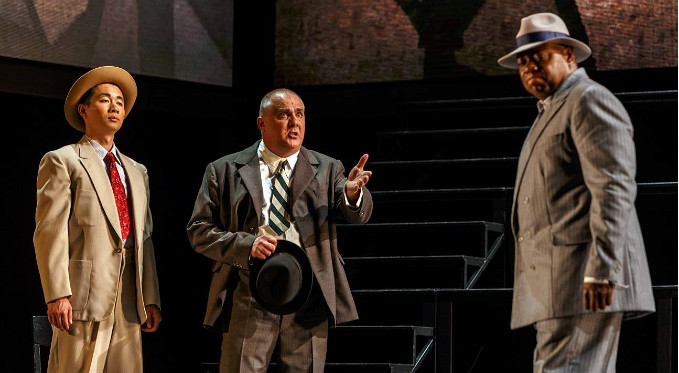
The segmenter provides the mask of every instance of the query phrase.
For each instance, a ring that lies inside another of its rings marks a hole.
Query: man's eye
[[[297,113],[296,116],[298,118],[302,118],[303,116],[303,114],[301,113]]]

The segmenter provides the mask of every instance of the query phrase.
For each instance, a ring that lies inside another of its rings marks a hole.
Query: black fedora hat
[[[301,308],[310,295],[313,283],[313,272],[305,250],[299,246],[289,241],[279,239],[274,253],[264,260],[254,259],[250,267],[249,283],[252,296],[263,308],[270,312],[281,315],[294,313]]]

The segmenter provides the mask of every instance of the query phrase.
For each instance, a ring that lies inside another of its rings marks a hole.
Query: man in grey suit
[[[305,107],[300,97],[288,89],[277,89],[265,95],[261,102],[257,124],[263,139],[242,151],[222,157],[208,165],[187,229],[192,248],[214,261],[204,326],[221,330],[223,334],[220,372],[265,372],[277,345],[279,353],[275,358],[278,372],[323,372],[326,357],[328,326],[357,319],[357,313],[344,270],[343,260],[338,250],[336,236],[336,222],[365,223],[372,213],[372,198],[365,186],[372,173],[363,169],[368,157],[364,155],[346,178],[340,161],[302,147],[305,131]],[[278,238],[290,241],[305,249],[314,274],[314,285],[307,301],[294,314],[281,315],[270,312],[255,301],[248,286],[251,258],[265,259],[275,252]],[[288,206],[278,211],[281,201]],[[287,187],[281,188],[280,183],[284,178]]]
[[[520,155],[514,194],[511,221],[516,250],[513,305],[511,325],[513,329],[534,324],[537,331],[537,343],[534,354],[534,372],[614,372],[622,317],[638,316],[655,310],[652,289],[642,236],[635,208],[636,186],[635,179],[636,165],[632,123],[623,106],[610,91],[590,79],[577,64],[591,55],[588,45],[570,37],[564,21],[552,13],[540,13],[523,18],[516,38],[517,48],[497,61],[501,66],[517,69],[525,89],[538,99],[538,115],[525,141]]]

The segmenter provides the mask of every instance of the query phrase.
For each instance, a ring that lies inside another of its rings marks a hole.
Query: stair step
[[[411,221],[479,220],[503,222],[511,206],[512,188],[499,187],[495,188],[477,188],[433,189],[372,191],[374,208],[370,222],[398,222],[404,220],[404,211],[407,212],[407,219]]]
[[[407,324],[429,326],[434,326],[435,289],[368,289],[366,290],[351,290],[360,318],[350,324],[354,325],[396,325]]]
[[[507,124],[507,118],[512,118],[512,124],[524,126],[531,123],[537,113],[536,104],[537,100],[532,97],[509,97],[503,98],[467,99],[407,102],[399,104],[398,109],[401,129],[439,129],[462,128],[473,119],[475,123],[503,123]],[[447,118],[451,120],[441,120]]]
[[[372,162],[365,168],[373,171],[373,176],[370,181],[371,187],[377,190],[410,189],[464,188],[481,187],[498,187],[514,185],[518,161],[518,157],[498,157],[496,158],[478,158],[431,160],[399,161],[386,161]]]
[[[324,372],[329,373],[363,373],[361,372],[370,373],[382,373],[380,372],[390,373],[392,372],[391,363],[326,363]]]
[[[324,371],[327,373],[373,373],[392,373],[392,364],[388,363],[367,363],[326,363]],[[201,363],[201,373],[219,373],[219,363]],[[267,373],[272,373],[276,372],[276,364],[272,362],[267,370]]]
[[[329,329],[327,363],[363,363],[367,362],[376,363],[391,363],[412,364],[417,353],[418,337],[433,337],[433,327],[428,327],[405,325],[396,325],[392,326],[340,326]],[[424,340],[418,343],[423,344]]]
[[[442,255],[440,256],[391,256],[369,257],[344,257],[345,269],[350,285],[356,289],[405,288],[464,288],[474,271],[483,264],[483,258],[460,255]]]
[[[487,236],[492,240],[504,231],[504,225],[499,223],[478,221],[444,222],[383,223],[353,224],[337,224],[337,230],[338,238],[343,256],[351,257],[370,256],[445,255],[464,255],[482,257],[486,257],[488,248],[485,244],[487,230],[491,233]]]
[[[423,130],[384,132],[377,134],[378,156],[380,160],[411,160],[444,159],[465,157],[469,158],[488,157],[517,156],[520,152],[522,145],[530,127],[471,128],[438,130]]]

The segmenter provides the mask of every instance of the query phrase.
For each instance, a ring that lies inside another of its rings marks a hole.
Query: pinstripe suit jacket
[[[542,320],[585,313],[582,303],[583,280],[585,276],[611,280],[615,284],[613,302],[606,312],[627,312],[628,316],[655,311],[648,266],[641,232],[634,204],[636,196],[636,163],[632,124],[626,110],[612,93],[589,78],[582,67],[569,75],[553,95],[552,101],[534,123],[525,141],[520,155],[512,208],[512,229],[515,239],[515,276],[511,328],[518,328]]]

